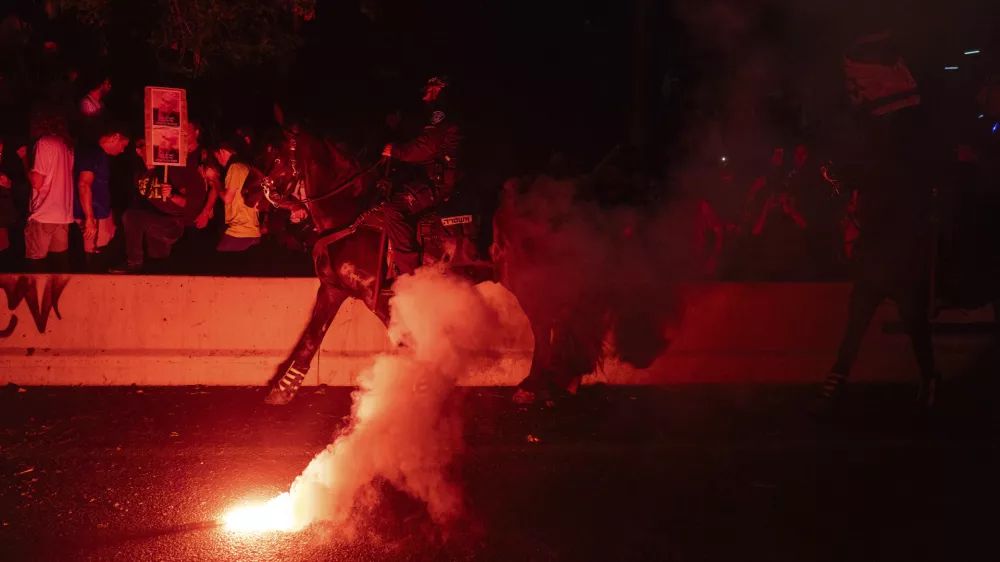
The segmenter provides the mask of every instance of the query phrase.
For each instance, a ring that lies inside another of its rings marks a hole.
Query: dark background
[[[765,161],[773,145],[806,139],[821,143],[845,109],[839,56],[852,36],[891,28],[935,116],[936,134],[959,136],[981,112],[972,101],[976,90],[993,75],[997,3],[979,0],[890,2],[754,0],[742,1],[651,0],[558,2],[511,1],[476,3],[448,0],[414,2],[378,0],[370,18],[356,1],[318,0],[315,19],[299,26],[304,42],[295,54],[240,68],[221,63],[197,80],[164,70],[147,39],[154,15],[142,12],[141,3],[113,0],[114,12],[101,30],[108,46],[104,57],[92,30],[65,13],[56,21],[47,21],[39,1],[23,0],[9,4],[48,36],[60,37],[63,55],[82,69],[107,68],[113,80],[112,110],[140,124],[142,87],[152,84],[189,87],[190,114],[206,123],[210,134],[249,124],[259,129],[272,125],[271,102],[279,100],[288,112],[312,118],[349,142],[360,146],[391,110],[402,109],[410,129],[422,123],[418,89],[429,75],[449,75],[454,81],[452,110],[465,126],[477,165],[508,174],[541,170],[555,151],[565,152],[576,172],[589,170],[618,144],[634,145],[645,170],[658,173],[689,166],[701,159],[715,160],[721,152],[742,163]],[[967,49],[981,49],[978,57],[962,57]],[[943,71],[946,64],[960,64],[960,72]]]

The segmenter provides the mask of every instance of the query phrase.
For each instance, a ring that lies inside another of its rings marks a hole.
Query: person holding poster
[[[174,245],[184,233],[184,225],[183,218],[187,201],[183,194],[174,191],[172,186],[162,182],[162,170],[150,164],[145,150],[136,150],[146,164],[147,171],[136,179],[136,196],[123,216],[126,250],[126,261],[110,269],[110,273],[125,274],[141,273],[145,262],[144,242],[150,259],[162,260],[168,257]]]
[[[163,260],[169,257],[174,246],[183,235],[187,226],[204,229],[211,217],[211,210],[218,198],[214,191],[209,193],[199,168],[200,150],[198,143],[200,131],[196,123],[186,123],[188,144],[194,149],[185,156],[186,165],[180,168],[174,167],[169,176],[169,183],[163,181],[163,171],[150,160],[150,150],[138,151],[146,163],[147,171],[136,180],[137,198],[123,216],[126,244],[126,262],[112,269],[111,273],[130,274],[141,272],[144,266],[146,252],[152,260]],[[147,252],[143,250],[144,241]]]

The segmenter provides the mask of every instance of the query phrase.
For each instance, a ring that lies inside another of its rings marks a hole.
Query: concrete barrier
[[[0,275],[10,315],[0,319],[0,381],[28,385],[262,385],[274,374],[276,365],[285,359],[306,324],[319,282],[314,279],[275,279],[188,277]],[[670,331],[671,346],[650,368],[638,370],[611,360],[587,381],[617,384],[809,382],[823,378],[833,359],[843,325],[849,286],[840,284],[706,284],[677,286],[683,315]],[[382,323],[359,302],[348,300],[338,314],[311,369],[306,384],[348,385],[389,344]],[[516,385],[528,372],[533,342],[528,323],[512,295],[496,284],[483,284],[479,289],[500,311],[504,324],[500,361],[468,373],[463,385]],[[856,375],[860,380],[899,380],[914,376],[915,367],[905,335],[887,333],[881,326],[896,319],[892,304],[883,306],[864,346]],[[939,358],[946,373],[962,369],[989,341],[989,336],[936,336]],[[979,311],[961,321],[992,320],[992,312]]]

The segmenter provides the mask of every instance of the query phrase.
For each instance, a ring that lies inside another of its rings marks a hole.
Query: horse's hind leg
[[[552,360],[552,336],[553,324],[549,317],[541,318],[539,314],[527,314],[534,338],[534,348],[529,373],[526,378],[519,383],[513,397],[514,402],[520,404],[529,404],[535,402],[539,395],[546,396],[553,376],[551,360]]]
[[[287,405],[295,396],[302,384],[312,361],[319,349],[326,333],[343,302],[347,299],[347,293],[322,281],[308,324],[288,359],[280,366],[277,374],[271,383],[271,389],[265,401],[268,405]]]

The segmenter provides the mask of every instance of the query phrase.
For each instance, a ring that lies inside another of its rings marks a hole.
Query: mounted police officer
[[[441,101],[442,91],[448,87],[448,79],[433,77],[425,85],[423,98],[430,117],[421,134],[412,140],[398,145],[386,144],[382,154],[386,157],[393,158],[415,165],[420,170],[417,179],[409,181],[383,205],[386,232],[393,249],[395,266],[400,274],[413,273],[420,264],[420,251],[415,224],[417,217],[451,196],[459,175],[457,153],[462,138],[458,127],[445,111]]]

